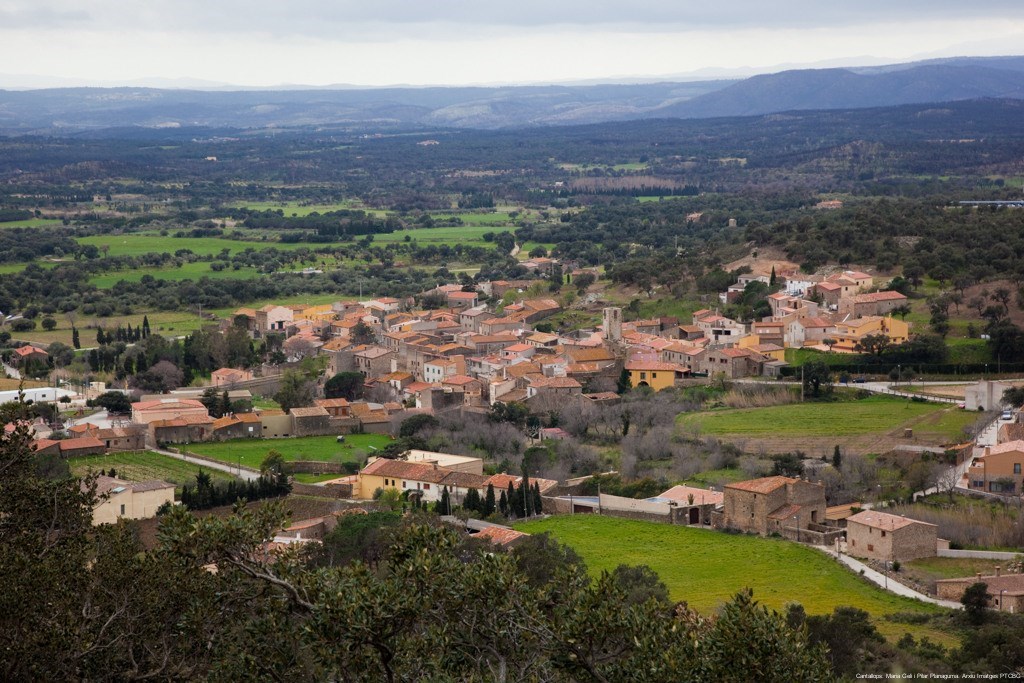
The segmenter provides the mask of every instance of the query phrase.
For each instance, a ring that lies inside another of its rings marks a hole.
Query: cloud
[[[122,0],[8,0],[0,4],[0,26],[12,28],[165,31],[232,34],[261,34],[347,40],[420,37],[460,39],[462,30],[497,32],[572,28],[578,31],[668,32],[708,29],[819,28],[908,21],[1024,17],[1024,4],[1017,0],[982,0],[966,3],[961,0],[865,0],[855,3],[823,2],[819,0],[792,0],[788,2],[766,2],[762,0],[731,0],[717,3],[686,0],[398,0],[151,0],[127,2]]]

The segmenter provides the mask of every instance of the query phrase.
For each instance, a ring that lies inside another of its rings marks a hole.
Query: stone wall
[[[296,482],[292,482],[292,494],[313,496],[327,498],[347,498],[351,496],[351,487],[349,484],[347,492],[344,486],[318,486]]]
[[[346,474],[344,467],[344,463],[336,462],[312,461],[301,460],[303,461],[296,461],[286,462],[284,468],[286,473],[291,474],[297,473],[312,474],[321,474],[336,473],[340,475]]]

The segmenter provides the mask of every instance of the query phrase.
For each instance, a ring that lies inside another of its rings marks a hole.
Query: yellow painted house
[[[761,335],[751,334],[739,339],[736,345],[739,348],[748,349],[777,361],[785,361],[785,348],[780,344],[768,343],[763,341]]]
[[[634,388],[646,385],[656,391],[676,386],[674,382],[690,372],[678,364],[658,361],[633,361],[626,363],[625,367],[630,377],[631,386]]]
[[[891,317],[869,316],[835,324],[836,331],[830,335],[836,342],[832,349],[843,351],[854,351],[857,345],[861,340],[870,335],[886,335],[892,344],[902,344],[909,340],[909,324]]]
[[[301,308],[301,310],[294,310],[293,316],[293,320],[302,320],[319,321],[323,322],[333,320],[335,313],[331,304],[324,304],[320,305],[314,305],[294,308]]]

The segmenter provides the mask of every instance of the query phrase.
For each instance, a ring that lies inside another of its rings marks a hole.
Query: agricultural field
[[[938,445],[961,441],[964,437],[964,428],[973,424],[978,416],[944,404],[932,404],[882,396],[872,396],[858,400],[844,400],[832,402],[810,402],[760,408],[738,409],[721,409],[681,415],[677,422],[678,428],[733,440],[757,439],[746,444],[752,448],[766,448],[768,452],[783,452],[801,450],[817,454],[816,448],[839,444],[854,452],[884,452],[898,443]],[[913,429],[913,435],[909,440],[904,438],[904,429]]]
[[[335,436],[321,436],[280,439],[244,439],[221,442],[212,442],[189,444],[181,449],[231,464],[237,464],[257,470],[269,451],[276,450],[282,454],[286,461],[308,460],[334,462],[356,462],[358,458],[372,453],[372,449],[381,449],[392,440],[388,436],[372,434],[347,435],[344,443],[338,443]]]
[[[84,349],[96,346],[96,327],[100,326],[110,329],[130,324],[134,327],[141,326],[144,317],[148,316],[152,331],[170,337],[186,335],[204,325],[210,325],[210,320],[199,320],[198,311],[170,311],[141,312],[125,316],[96,317],[79,315],[75,323],[79,330],[81,344]],[[49,332],[38,328],[32,331],[14,334],[15,339],[42,344],[48,344],[58,341],[70,346],[72,342],[71,324],[64,316],[55,316],[58,326]]]
[[[33,218],[24,220],[0,222],[0,229],[11,228],[18,228],[39,227],[60,225],[62,220],[49,218]]]
[[[91,471],[115,469],[117,477],[134,482],[158,479],[174,484],[179,492],[183,484],[193,484],[196,475],[201,469],[209,474],[212,479],[225,481],[235,478],[225,472],[211,468],[205,468],[157,453],[147,451],[143,452],[129,452],[71,458],[68,462],[74,476],[82,476]]]
[[[789,541],[723,533],[707,530],[592,515],[557,516],[516,525],[517,529],[530,533],[550,532],[555,539],[572,547],[582,558],[592,574],[613,570],[619,564],[646,564],[658,574],[668,587],[673,600],[684,601],[701,612],[710,613],[742,589],[751,587],[755,599],[772,609],[782,610],[788,602],[800,602],[810,614],[823,614],[843,605],[856,607],[871,613],[879,630],[892,641],[909,631],[918,639],[923,635],[947,645],[955,643],[950,635],[929,627],[888,622],[881,617],[897,612],[932,614],[941,611],[939,607],[890,594],[862,579],[821,552]]]
[[[321,214],[334,211],[354,209],[366,210],[355,200],[345,200],[340,202],[328,204],[305,204],[298,202],[237,202],[229,205],[233,208],[246,208],[256,211],[281,210],[284,216],[289,217],[293,216],[304,217],[314,213]]]
[[[248,279],[256,277],[260,274],[255,268],[243,268],[236,270],[229,268],[218,271],[212,270],[210,262],[183,263],[181,267],[157,269],[149,268],[143,268],[121,271],[110,271],[90,278],[89,282],[99,288],[105,289],[113,286],[121,281],[134,282],[140,281],[144,275],[149,275],[158,280],[178,281],[183,280],[198,280],[204,277],[212,279]]]
[[[226,249],[233,253],[250,248],[261,250],[273,247],[283,251],[311,246],[303,243],[281,243],[274,240],[237,240],[212,237],[196,237],[180,238],[149,233],[130,233],[118,235],[97,235],[78,238],[79,243],[85,245],[94,245],[100,248],[109,247],[109,256],[138,256],[149,253],[174,253],[181,249],[187,249],[198,255],[215,255]]]

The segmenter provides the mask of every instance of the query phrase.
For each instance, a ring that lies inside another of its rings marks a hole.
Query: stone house
[[[397,355],[388,349],[377,346],[370,346],[354,353],[353,354],[355,365],[355,369],[360,372],[366,377],[377,377],[391,373],[391,361]]]
[[[996,566],[994,575],[936,580],[936,593],[938,598],[953,601],[959,602],[968,587],[978,582],[986,584],[989,607],[998,611],[1003,611],[1017,614],[1024,613],[1024,574],[1001,574],[1000,568]]]
[[[908,300],[906,296],[896,291],[883,291],[870,293],[860,294],[840,301],[839,310],[841,314],[857,317],[874,316],[882,316],[886,315],[898,307],[906,304]]]
[[[873,510],[865,510],[847,518],[847,553],[852,556],[888,562],[897,561],[903,562],[924,557],[934,557],[937,553],[937,526],[899,516]]]
[[[332,433],[332,427],[329,413],[324,407],[318,406],[293,408],[289,411],[293,421],[292,435],[297,436],[323,435]]]
[[[783,476],[773,476],[730,484],[724,486],[723,511],[717,525],[726,528],[733,528],[766,536],[772,533],[783,533],[786,528],[809,529],[812,524],[819,525],[824,523],[826,506],[823,485]]]

